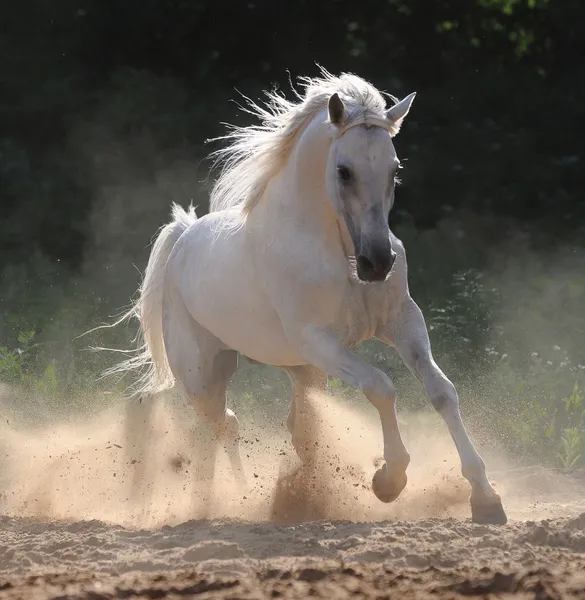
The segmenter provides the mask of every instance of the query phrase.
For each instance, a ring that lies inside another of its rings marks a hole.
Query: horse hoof
[[[376,471],[373,477],[372,484],[372,489],[375,495],[381,502],[388,503],[392,502],[397,499],[407,483],[407,477],[405,472],[391,478],[388,475],[386,464]]]
[[[507,516],[503,508],[501,501],[495,502],[497,503],[486,505],[471,505],[472,517],[472,521],[479,524],[504,525],[507,523]]]

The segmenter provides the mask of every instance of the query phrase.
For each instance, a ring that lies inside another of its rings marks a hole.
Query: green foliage
[[[20,332],[17,336],[18,345],[13,348],[0,345],[0,383],[9,385],[16,394],[17,400],[7,407],[11,413],[16,414],[22,419],[34,421],[39,417],[50,420],[75,411],[99,410],[108,404],[109,396],[99,392],[97,384],[98,372],[89,370],[87,364],[82,364],[78,357],[63,356],[55,358],[53,345],[35,341],[39,338],[36,330],[32,329]],[[92,406],[87,405],[91,400]]]
[[[17,337],[19,347],[14,349],[10,349],[5,346],[0,346],[0,376],[4,382],[15,383],[29,380],[28,370],[30,365],[30,356],[35,347],[33,343],[35,333],[34,329],[29,331],[20,332]]]
[[[561,467],[567,472],[577,466],[585,465],[585,420],[585,398],[582,391],[576,381],[573,391],[560,410],[556,405],[552,418],[552,422],[546,432],[552,437],[555,433],[560,431],[560,437],[562,444],[561,450],[556,454]]]
[[[33,330],[20,332],[17,337],[19,346],[11,350],[5,346],[0,347],[0,381],[7,383],[21,386],[26,391],[35,391],[40,393],[51,402],[57,401],[61,397],[71,382],[70,378],[71,372],[62,380],[57,373],[56,361],[52,358],[40,371],[34,357],[35,351],[39,346],[33,342],[37,333]]]
[[[562,452],[557,453],[558,460],[564,472],[568,472],[578,465],[578,462],[581,458],[581,449],[583,446],[585,440],[585,436],[582,431],[575,427],[574,427],[564,429],[561,439],[563,445]]]

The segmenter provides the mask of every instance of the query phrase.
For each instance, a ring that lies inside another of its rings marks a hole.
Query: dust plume
[[[408,471],[408,486],[393,504],[382,504],[374,495],[370,486],[373,475],[381,460],[382,434],[378,419],[340,401],[328,394],[313,391],[304,416],[305,447],[311,449],[310,458],[302,465],[284,467],[277,486],[273,508],[273,517],[288,522],[317,519],[339,519],[355,521],[381,520],[391,518],[411,518],[465,516],[469,494],[459,473],[456,453],[436,428],[420,426],[415,417],[406,428],[402,422],[405,441],[411,454],[412,461]],[[432,459],[440,454],[441,460]]]
[[[95,519],[134,528],[168,526],[204,516],[262,522],[296,522],[317,519],[341,519],[353,521],[454,516],[468,517],[468,485],[459,474],[458,458],[452,443],[433,416],[415,415],[403,422],[405,440],[412,457],[407,488],[396,502],[387,506],[377,500],[371,490],[371,480],[382,444],[379,422],[327,394],[314,394],[307,409],[307,441],[313,449],[310,465],[302,468],[284,427],[274,430],[244,424],[242,452],[249,488],[243,492],[237,489],[224,453],[219,452],[211,514],[203,512],[200,487],[192,471],[194,461],[193,444],[199,426],[190,408],[178,398],[170,397],[147,403],[118,403],[99,415],[31,429],[4,423],[1,428],[3,462],[1,477],[3,494],[0,503],[2,514],[47,519],[84,520]]]
[[[309,459],[301,466],[285,427],[242,423],[242,456],[249,486],[242,492],[236,485],[224,452],[219,452],[210,513],[202,505],[203,492],[194,473],[194,442],[200,428],[190,407],[174,394],[144,403],[116,403],[102,413],[33,428],[4,423],[0,428],[2,460],[0,512],[7,515],[42,519],[89,520],[94,519],[133,528],[154,528],[206,517],[261,522],[291,523],[320,519],[338,519],[356,522],[437,517],[469,518],[469,485],[461,476],[457,451],[443,423],[435,413],[409,413],[400,418],[403,437],[411,456],[407,487],[396,501],[387,505],[378,501],[371,490],[371,479],[381,457],[382,441],[381,428],[376,415],[327,394],[313,392],[304,411],[305,446],[309,448]],[[563,475],[537,470],[516,469],[508,457],[481,450],[511,518],[534,518],[538,514],[549,516],[572,503],[576,510],[585,508],[574,503],[583,494],[578,484]]]

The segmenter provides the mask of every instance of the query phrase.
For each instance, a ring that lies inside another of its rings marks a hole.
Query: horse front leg
[[[446,423],[457,449],[461,460],[462,474],[471,484],[471,494],[470,501],[473,521],[480,523],[504,524],[508,521],[500,498],[488,480],[484,462],[476,450],[467,433],[460,414],[458,394],[454,386],[437,365],[433,358],[427,328],[421,310],[412,299],[407,298],[393,322],[389,324],[377,335],[382,341],[394,345],[405,364],[423,385],[432,405]]]
[[[404,445],[399,429],[396,412],[396,390],[391,380],[386,374],[363,361],[343,346],[337,337],[324,327],[310,325],[304,327],[300,333],[298,341],[301,354],[308,363],[329,375],[340,379],[346,383],[361,390],[379,413],[382,426],[385,464],[376,471],[372,483],[373,490],[378,499],[384,502],[391,502],[399,496],[407,482],[406,469],[410,461],[410,457]]]

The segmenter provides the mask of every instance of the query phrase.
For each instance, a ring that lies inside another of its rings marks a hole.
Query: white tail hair
[[[163,335],[163,301],[165,270],[171,251],[180,237],[197,219],[195,210],[191,205],[187,211],[173,202],[172,209],[172,221],[162,227],[156,236],[139,291],[138,298],[124,315],[110,326],[113,327],[136,316],[139,324],[137,355],[105,371],[104,375],[122,374],[133,371],[146,370],[132,387],[135,395],[155,394],[174,387],[174,377],[169,365]]]

